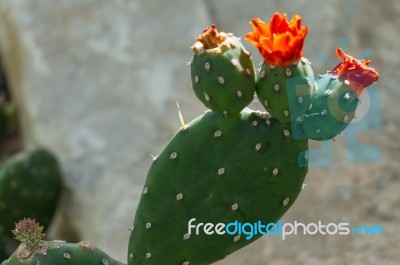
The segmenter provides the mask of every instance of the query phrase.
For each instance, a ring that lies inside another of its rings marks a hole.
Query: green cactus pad
[[[344,81],[339,80],[336,75],[328,73],[317,77],[315,90],[312,96],[311,102],[311,106],[304,116],[293,121],[293,133],[295,139],[302,139],[327,140],[332,138],[341,133],[349,124],[354,117],[359,100],[351,87]]]
[[[274,119],[268,119],[264,114],[245,110],[233,117],[226,118],[214,112],[208,112],[189,123],[186,129],[178,132],[171,140],[155,160],[149,171],[134,223],[129,244],[128,265],[149,264],[210,264],[243,247],[260,237],[260,234],[250,240],[246,240],[245,236],[192,234],[188,236],[188,221],[196,217],[196,223],[227,223],[235,221],[252,223],[260,221],[266,224],[278,221],[293,203],[301,190],[307,170],[307,140],[296,141],[292,139],[290,125],[286,123],[281,123]]]
[[[192,47],[195,53],[191,63],[191,70],[192,86],[196,95],[204,105],[214,111],[222,114],[226,116],[237,114],[247,106],[254,99],[255,85],[255,73],[254,66],[249,54],[245,49],[239,39],[230,34],[220,33],[214,33],[221,37],[221,42],[215,47],[207,49],[202,43],[198,41]]]
[[[282,122],[290,122],[294,115],[304,114],[310,103],[310,96],[312,91],[314,80],[313,72],[310,64],[308,60],[303,57],[300,61],[286,67],[274,66],[269,66],[264,63],[261,68],[257,78],[257,86],[256,90],[258,99],[268,112],[275,118]],[[294,113],[290,113],[290,106],[295,105],[298,112]]]
[[[3,234],[9,237],[13,237],[11,231],[14,227],[15,223],[23,217],[27,217],[34,218],[42,224],[47,227],[52,219],[61,191],[61,174],[60,169],[55,157],[47,150],[40,148],[32,151],[23,152],[14,156],[7,160],[0,170],[0,235]]]
[[[123,264],[113,259],[102,251],[88,242],[81,242],[76,244],[68,243],[61,241],[42,241],[36,250],[29,249],[25,244],[21,244],[9,259],[5,260],[1,265],[36,265],[40,264],[51,265],[123,265]]]

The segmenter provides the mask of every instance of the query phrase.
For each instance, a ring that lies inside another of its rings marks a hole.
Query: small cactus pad
[[[314,92],[312,96],[312,104],[304,116],[293,121],[293,133],[295,139],[302,139],[327,140],[333,138],[344,130],[355,116],[355,112],[359,102],[358,96],[345,80],[341,80],[335,75],[330,73],[319,76],[317,79]]]
[[[11,232],[16,222],[24,217],[34,218],[44,226],[48,226],[53,216],[61,190],[61,174],[60,169],[55,157],[47,150],[41,148],[20,153],[7,160],[0,170],[0,235],[2,234],[9,237],[13,236]]]
[[[310,104],[310,98],[314,81],[313,71],[308,60],[304,58],[284,67],[278,66],[271,66],[264,63],[261,68],[257,80],[257,86],[256,90],[258,99],[268,112],[275,118],[282,122],[289,122],[294,118],[301,114],[303,114]],[[297,112],[292,114],[289,109],[293,106],[296,106]]]
[[[244,110],[240,114],[226,118],[212,111],[201,116],[189,123],[185,129],[178,132],[155,160],[150,168],[136,215],[129,243],[128,265],[153,264],[210,264],[245,246],[261,236],[260,233],[250,240],[246,240],[244,235],[207,235],[203,232],[196,236],[194,228],[188,235],[188,221],[196,217],[195,224],[202,223],[225,224],[236,221],[253,223],[259,221],[265,224],[278,221],[294,202],[300,191],[307,171],[307,140],[294,141],[291,136],[290,123],[281,123],[274,119],[270,119],[263,113]]]
[[[49,265],[123,265],[123,264],[113,259],[102,251],[88,242],[81,242],[76,244],[68,243],[61,241],[41,241],[39,247],[35,250],[33,250],[24,243],[22,243],[9,259],[5,260],[1,265],[38,265],[42,264]]]
[[[203,32],[197,39],[198,40],[192,47],[194,52],[194,56],[191,62],[191,75],[193,88],[196,95],[204,105],[214,111],[222,114],[226,116],[236,114],[245,108],[254,98],[255,86],[255,71],[250,55],[245,49],[239,39],[230,34],[217,31],[214,24]]]

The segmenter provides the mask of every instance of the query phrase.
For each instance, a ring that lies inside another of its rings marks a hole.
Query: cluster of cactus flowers
[[[187,124],[183,122],[179,130],[154,160],[147,177],[131,231],[127,257],[129,265],[159,264],[174,265],[199,265],[213,263],[256,240],[261,234],[249,240],[240,235],[193,233],[188,232],[188,221],[195,218],[197,223],[229,223],[235,221],[253,223],[260,221],[265,224],[277,222],[293,204],[301,190],[308,170],[308,139],[323,140],[331,139],[345,129],[354,117],[360,93],[379,78],[377,71],[369,66],[369,61],[355,59],[338,48],[337,53],[342,61],[333,70],[315,78],[309,61],[303,57],[303,47],[308,28],[301,25],[301,16],[296,16],[289,22],[286,16],[275,12],[269,24],[259,19],[252,20],[253,32],[248,33],[245,38],[259,50],[264,59],[260,70],[256,71],[250,56],[239,39],[232,34],[218,31],[215,25],[205,29],[192,47],[194,55],[190,63],[193,90],[198,98],[210,110]],[[1,265],[32,264],[121,264],[87,242],[74,244],[57,241],[47,242],[40,238],[34,247],[23,241],[17,251]],[[255,93],[267,112],[255,111],[246,108],[253,100]]]

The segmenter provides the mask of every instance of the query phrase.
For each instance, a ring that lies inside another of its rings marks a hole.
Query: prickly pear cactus
[[[238,38],[229,33],[219,32],[213,24],[211,27],[205,29],[192,47],[194,54],[191,64],[191,70],[192,84],[195,94],[205,106],[216,112],[221,113],[225,116],[237,114],[253,100],[255,87],[255,70],[249,52],[247,52]]]
[[[197,96],[210,111],[186,125],[173,137],[155,160],[149,171],[135,218],[129,244],[128,265],[153,264],[210,264],[259,238],[260,234],[247,238],[238,234],[198,232],[197,224],[227,224],[232,222],[251,223],[259,222],[266,224],[277,222],[293,203],[301,190],[307,171],[308,154],[307,138],[330,139],[342,131],[353,116],[349,115],[346,124],[336,122],[331,119],[314,120],[313,112],[326,108],[330,101],[324,94],[331,89],[336,100],[344,96],[346,112],[353,113],[358,104],[357,94],[346,76],[346,80],[321,77],[315,81],[310,64],[303,56],[303,44],[308,28],[300,26],[301,18],[296,16],[288,23],[286,16],[275,13],[269,25],[258,19],[251,21],[254,30],[245,37],[259,49],[265,60],[257,77],[256,85],[252,83],[244,71],[230,71],[234,68],[220,52],[230,48],[221,41],[214,26],[206,29],[198,38],[193,49],[195,53],[191,66],[193,88]],[[251,86],[244,89],[244,85],[255,86],[258,98],[269,113],[261,113],[243,109],[245,101],[240,101],[233,94],[239,88],[249,94],[252,90]],[[252,69],[245,54],[237,52],[228,60],[236,62],[245,61],[247,68]],[[304,132],[301,137],[293,138],[293,130]],[[328,115],[334,115],[340,110],[340,105]],[[233,48],[242,47],[236,38]],[[226,72],[221,70],[221,63],[225,63]],[[340,63],[337,69],[345,71]],[[313,127],[321,127],[319,132]]]
[[[270,65],[263,63],[257,79],[257,96],[260,102],[270,114],[282,122],[290,122],[295,116],[291,115],[289,106],[296,105],[300,109],[293,114],[305,112],[310,103],[309,96],[312,92],[314,78],[310,63],[306,58],[302,58],[297,61],[289,65],[283,66]],[[288,97],[288,89],[293,89],[287,79],[295,80],[298,83],[302,84],[296,92],[300,95],[297,97]]]
[[[32,251],[26,247],[23,243],[19,247],[10,258],[4,261],[0,265],[34,265],[41,264],[64,265],[120,265],[124,264],[115,260],[98,248],[88,242],[72,243],[68,243],[61,241],[41,241],[39,250]]]
[[[305,112],[301,112],[296,105],[292,104],[292,109],[296,109],[293,113],[304,113],[292,119],[295,139],[300,139],[327,140],[333,138],[345,129],[355,117],[357,107],[360,102],[359,97],[365,87],[367,87],[378,80],[378,72],[369,66],[369,60],[358,60],[346,54],[341,49],[337,49],[337,55],[344,61],[332,70],[332,71],[318,77],[314,85],[313,93],[311,96],[311,103]]]
[[[240,221],[253,223],[259,221],[265,223],[276,222],[293,203],[301,189],[307,170],[306,163],[307,140],[295,141],[290,136],[290,125],[281,123],[274,119],[269,119],[256,112],[246,110],[228,119],[216,112],[208,112],[187,125],[186,129],[178,132],[158,156],[150,169],[137,213],[129,246],[129,264],[209,264],[252,242],[236,235],[188,235],[188,221],[196,217],[196,223],[226,223]],[[275,155],[285,149],[285,157],[279,157]]]
[[[28,265],[47,264],[62,265],[66,264],[71,265],[122,265],[122,263],[116,261],[99,249],[90,243],[84,241],[76,244],[68,243],[61,241],[43,241],[42,239],[44,235],[42,234],[43,228],[34,220],[28,219],[24,219],[16,224],[16,229],[13,231],[15,235],[21,242],[21,244],[11,257],[0,264],[3,265],[14,265],[21,264]]]
[[[214,25],[204,31],[193,46],[194,56],[190,64],[193,88],[196,95],[209,111],[187,124],[182,121],[182,127],[154,160],[147,177],[131,231],[128,249],[128,265],[203,265],[212,263],[245,246],[262,236],[262,231],[253,231],[251,236],[241,232],[228,233],[225,225],[234,222],[266,225],[277,222],[293,204],[302,188],[308,169],[308,139],[328,140],[340,133],[352,119],[359,101],[358,97],[363,90],[379,78],[375,69],[369,67],[369,61],[355,59],[338,49],[338,55],[343,61],[330,72],[315,79],[308,60],[303,57],[303,44],[308,28],[300,26],[301,18],[296,15],[290,23],[286,16],[275,13],[269,24],[257,19],[251,21],[254,31],[246,35],[246,39],[258,48],[265,61],[256,79],[252,61],[239,39],[230,34],[219,33]],[[32,243],[32,232],[16,236],[22,243],[9,260],[2,264],[58,264],[121,264],[87,243],[74,244],[41,241],[41,230],[29,221],[24,225],[24,220],[13,232],[21,230],[36,231],[36,240]],[[255,92],[268,112],[253,111],[245,108],[251,101]],[[12,186],[8,180],[7,189]]]
[[[310,103],[307,96],[311,94],[314,81],[313,71],[310,63],[307,59],[303,57],[303,46],[307,31],[307,27],[301,25],[301,17],[296,15],[289,24],[285,15],[275,14],[272,18],[269,25],[263,21],[257,18],[253,19],[250,23],[253,27],[254,32],[251,32],[246,35],[246,39],[258,48],[264,59],[257,80],[257,95],[260,102],[270,114],[282,122],[290,122],[294,117],[290,112],[289,106],[295,104],[299,109],[297,113],[301,113],[305,111]],[[298,97],[289,97],[289,91],[297,88]],[[287,80],[295,80],[298,88],[291,85]]]
[[[56,208],[61,189],[61,175],[60,168],[56,159],[49,151],[40,148],[33,150],[20,153],[7,160],[0,170],[0,235],[12,237],[11,231],[17,221],[23,217],[28,217],[35,218],[47,227],[51,220]]]
[[[256,234],[250,241],[239,235],[223,235],[191,234],[188,230],[188,221],[196,217],[196,223],[227,223],[237,221],[253,223],[259,221],[266,223],[276,222],[291,206],[300,192],[307,170],[307,140],[294,141],[291,135],[290,123],[282,123],[266,114],[243,109],[250,101],[242,102],[234,95],[239,87],[253,98],[255,83],[245,71],[231,71],[224,75],[223,84],[219,83],[217,78],[225,72],[218,66],[225,62],[233,69],[238,65],[229,63],[242,61],[246,59],[247,69],[254,69],[247,53],[237,53],[227,61],[224,56],[214,56],[213,51],[226,48],[222,42],[215,41],[215,46],[208,47],[207,40],[216,36],[216,29],[212,27],[205,30],[197,40],[194,58],[191,65],[194,90],[208,89],[206,98],[199,97],[206,107],[212,110],[184,126],[171,140],[155,160],[149,171],[142,197],[137,211],[129,246],[129,264],[209,264],[223,258],[227,255],[261,237]],[[223,109],[213,105],[214,93],[221,93],[226,105]],[[220,109],[227,110],[229,106],[235,106],[236,110],[225,113]],[[237,82],[241,78],[245,79],[248,84]],[[285,156],[277,156],[283,149]],[[233,49],[243,46],[237,43]],[[207,55],[212,54],[212,60]],[[203,81],[204,87],[200,86]]]

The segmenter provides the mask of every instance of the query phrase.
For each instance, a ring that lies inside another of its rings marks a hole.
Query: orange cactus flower
[[[245,39],[253,44],[259,51],[263,57],[266,64],[283,67],[288,65],[301,59],[303,55],[304,40],[307,34],[307,26],[300,26],[302,18],[298,15],[295,15],[289,23],[286,14],[282,15],[276,12],[271,19],[269,25],[265,22],[258,18],[254,18],[250,23],[253,27],[253,31],[246,34]]]
[[[361,94],[364,89],[372,84],[378,80],[379,74],[377,70],[369,66],[371,60],[359,60],[349,55],[345,54],[342,49],[338,48],[336,52],[339,58],[344,61],[339,64],[332,70],[332,74],[337,75],[339,79],[344,80],[348,80],[350,86],[357,95]]]

